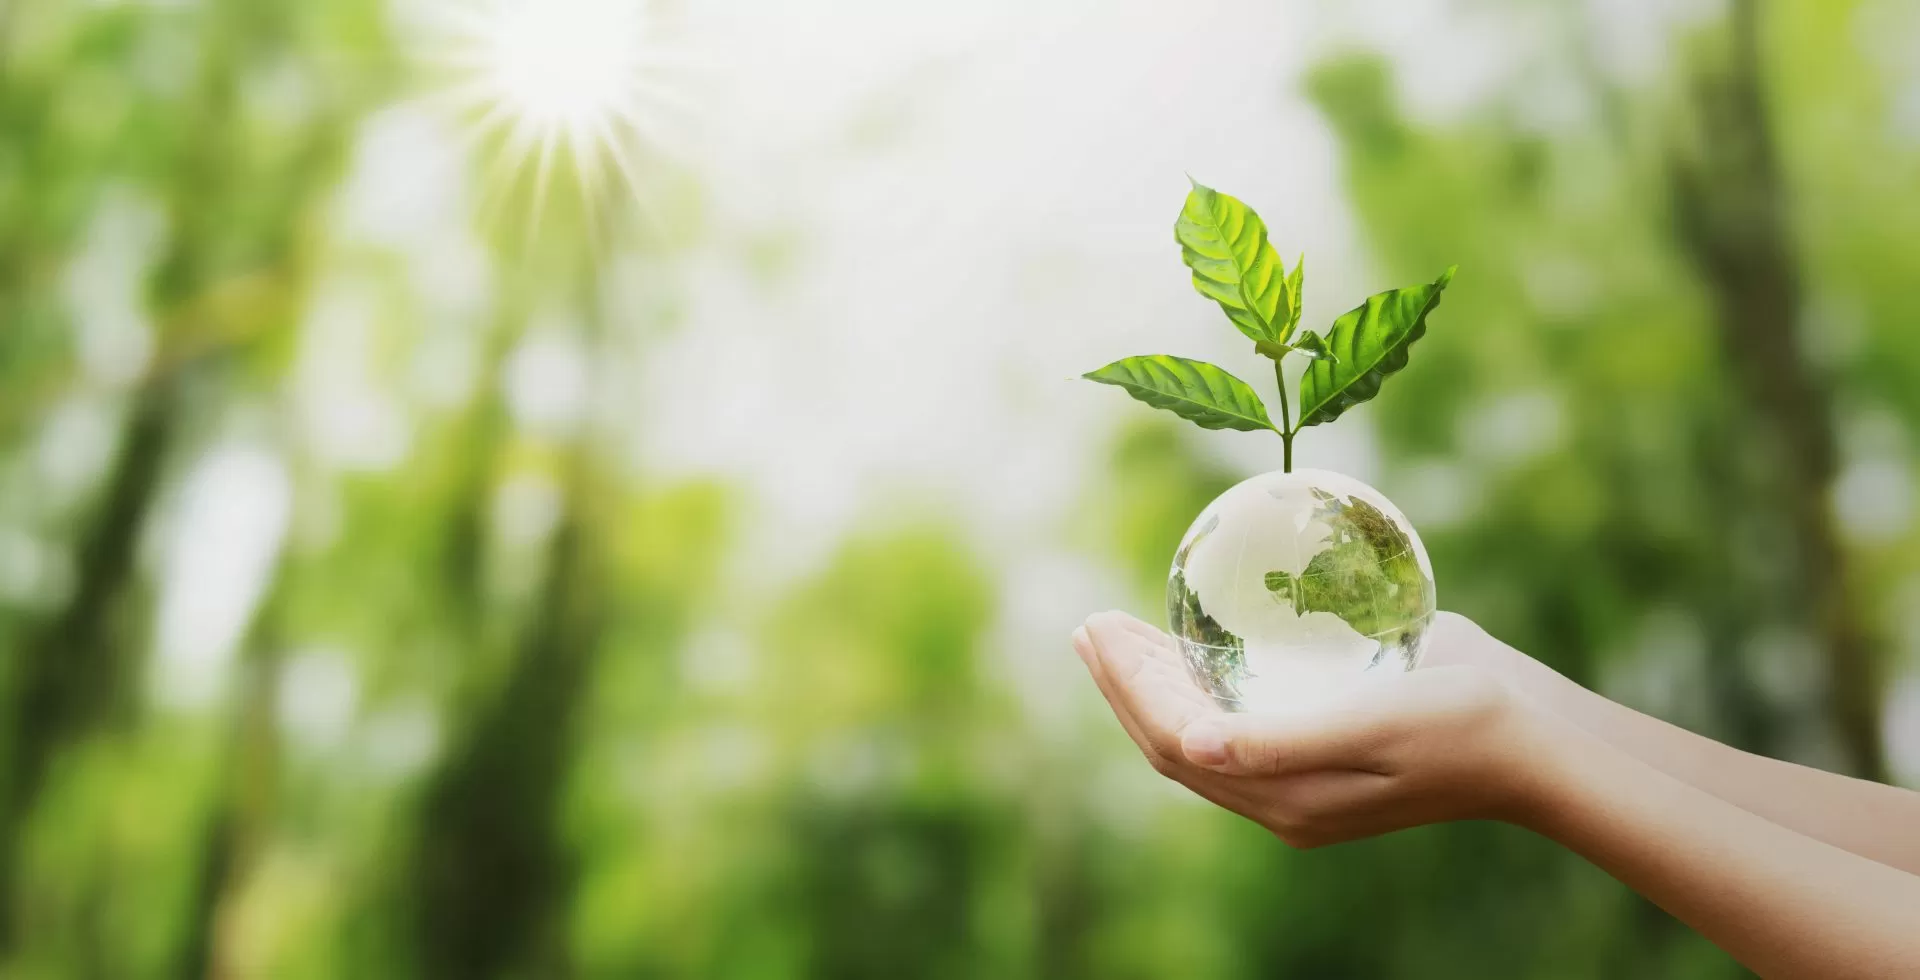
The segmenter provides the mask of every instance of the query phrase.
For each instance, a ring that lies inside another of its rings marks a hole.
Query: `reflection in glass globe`
[[[1436,606],[1430,561],[1411,524],[1385,496],[1355,479],[1327,471],[1299,470],[1258,475],[1229,489],[1205,508],[1188,530],[1176,553],[1168,586],[1169,625],[1197,682],[1229,710],[1267,710],[1367,672],[1410,670],[1418,663]]]

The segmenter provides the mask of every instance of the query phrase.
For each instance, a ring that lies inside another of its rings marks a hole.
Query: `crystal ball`
[[[1197,517],[1178,546],[1167,587],[1170,628],[1197,683],[1228,710],[1272,710],[1366,674],[1412,670],[1421,656],[1436,608],[1431,563],[1412,525],[1385,496],[1358,480],[1325,470],[1266,473],[1241,482],[1217,497]]]

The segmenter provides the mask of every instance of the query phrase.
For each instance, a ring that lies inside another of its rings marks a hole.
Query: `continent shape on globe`
[[[1169,583],[1170,622],[1197,680],[1228,708],[1268,708],[1371,670],[1407,670],[1417,662],[1435,606],[1430,563],[1410,523],[1382,494],[1350,477],[1324,471],[1304,470],[1256,476],[1226,491],[1202,512],[1177,551]]]

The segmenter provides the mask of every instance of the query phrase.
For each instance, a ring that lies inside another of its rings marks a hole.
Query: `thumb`
[[[1332,769],[1365,768],[1379,737],[1378,727],[1367,714],[1350,710],[1331,710],[1298,715],[1258,714],[1227,714],[1193,723],[1182,732],[1181,751],[1190,763],[1228,775],[1279,775],[1292,772]]]

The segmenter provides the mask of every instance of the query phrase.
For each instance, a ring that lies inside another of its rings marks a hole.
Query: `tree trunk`
[[[0,952],[11,948],[16,918],[14,904],[25,821],[59,752],[126,704],[136,645],[123,598],[132,588],[138,538],[149,517],[164,461],[175,436],[177,379],[163,378],[147,385],[137,394],[124,444],[108,479],[97,514],[78,545],[73,592],[66,604],[23,644],[6,717],[11,730],[6,741],[5,793],[0,796]]]
[[[505,681],[474,718],[424,792],[412,875],[413,909],[422,976],[452,980],[517,975],[553,976],[564,972],[564,944],[555,936],[571,874],[558,825],[574,745],[573,720],[586,687],[598,635],[598,600],[589,528],[581,515],[582,493],[576,476],[568,485],[563,519],[549,546],[548,575]]]
[[[1713,302],[1717,327],[1748,421],[1773,462],[1777,510],[1794,548],[1788,602],[1807,609],[1808,625],[1824,649],[1828,705],[1848,765],[1858,776],[1885,778],[1876,654],[1852,581],[1828,500],[1837,469],[1830,393],[1798,354],[1797,321],[1803,302],[1784,185],[1762,92],[1757,11],[1754,0],[1740,0],[1732,6],[1732,52],[1725,68],[1703,72],[1697,80],[1699,133],[1692,142],[1698,149],[1678,151],[1671,173],[1675,215],[1682,244],[1702,272]]]
[[[241,665],[238,701],[231,723],[232,737],[225,747],[227,758],[203,831],[200,866],[176,976],[214,980],[238,975],[221,947],[221,922],[229,895],[245,880],[270,834],[277,795],[281,750],[277,698],[281,666],[281,638],[278,631],[279,601],[277,592],[259,617],[246,645],[248,653]]]

